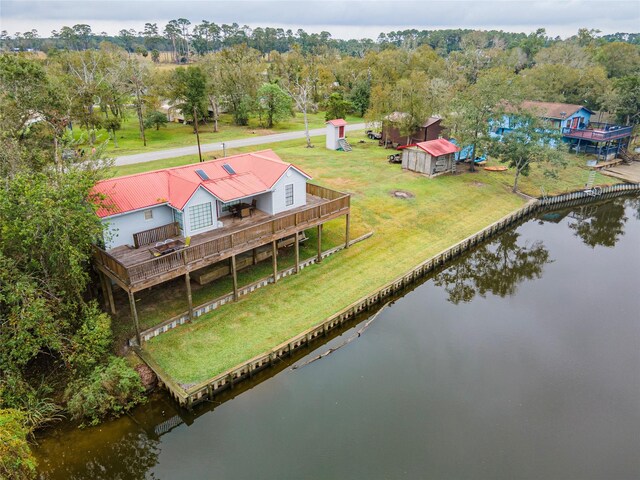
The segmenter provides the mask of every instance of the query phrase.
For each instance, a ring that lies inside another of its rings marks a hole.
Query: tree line
[[[463,42],[465,37],[475,31],[470,29],[421,30],[409,29],[380,33],[375,40],[367,38],[346,40],[333,38],[330,32],[309,33],[302,29],[289,29],[269,27],[259,27],[253,28],[235,23],[219,25],[206,19],[195,25],[187,18],[171,19],[165,26],[147,22],[141,30],[123,29],[116,35],[110,35],[105,32],[94,32],[89,24],[65,26],[51,32],[50,36],[42,37],[36,29],[11,34],[4,29],[0,34],[0,47],[9,50],[37,50],[48,52],[53,49],[82,50],[99,48],[100,43],[107,41],[121,47],[131,53],[135,52],[151,56],[157,60],[160,52],[169,52],[173,61],[177,63],[187,63],[192,55],[203,55],[236,45],[246,45],[266,55],[272,52],[285,53],[296,47],[307,53],[323,48],[335,50],[345,55],[362,56],[369,51],[377,51],[393,47],[412,49],[425,45],[429,46],[442,56],[464,48]],[[525,49],[536,34],[529,34],[491,30],[483,32],[493,45],[509,48],[519,47]],[[620,33],[600,35],[598,30],[581,29],[570,40],[588,35],[597,37],[599,43],[622,42],[640,45],[640,33]],[[558,36],[553,37],[544,36],[545,46],[564,41]]]

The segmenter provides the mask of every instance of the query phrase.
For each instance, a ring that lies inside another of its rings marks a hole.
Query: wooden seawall
[[[573,192],[552,197],[533,199],[523,207],[508,215],[423,262],[404,274],[348,306],[317,325],[293,337],[268,351],[261,354],[216,376],[188,388],[180,386],[145,352],[135,346],[137,353],[157,375],[160,382],[181,406],[189,408],[198,403],[212,398],[218,393],[246,379],[250,378],[257,372],[271,365],[283,357],[292,355],[295,351],[334,330],[360,313],[380,304],[396,293],[470,249],[517,223],[540,211],[566,207],[601,199],[605,199],[640,191],[640,184],[619,184],[590,190]]]

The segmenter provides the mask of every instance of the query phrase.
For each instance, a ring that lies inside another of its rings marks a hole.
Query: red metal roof
[[[461,149],[454,144],[445,139],[441,138],[439,139],[417,143],[417,147],[418,147],[433,156],[436,157],[457,152]]]
[[[110,179],[99,182],[93,189],[93,193],[104,196],[104,200],[96,214],[102,218],[166,203],[181,210],[199,187],[204,188],[220,200],[226,202],[265,192],[271,189],[291,166],[307,177],[311,177],[293,165],[282,161],[271,149],[257,152],[237,155],[205,162]],[[225,163],[234,170],[236,174],[230,174],[222,167]],[[209,179],[204,181],[195,170],[202,170]]]
[[[335,119],[325,122],[327,123],[337,127],[347,125],[347,122],[343,119]]]

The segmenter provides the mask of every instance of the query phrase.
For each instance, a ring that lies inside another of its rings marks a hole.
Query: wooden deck
[[[138,291],[236,255],[256,247],[284,238],[300,231],[320,225],[334,218],[350,214],[350,196],[339,192],[309,184],[307,184],[307,205],[274,215],[257,210],[249,218],[222,217],[223,227],[191,237],[191,243],[189,247],[156,258],[150,250],[155,244],[143,245],[137,248],[122,246],[106,251],[94,247],[94,264],[103,273],[114,280],[118,285],[130,292]],[[183,236],[170,238],[184,240]]]
[[[562,135],[566,137],[578,139],[583,139],[596,142],[609,141],[629,137],[632,132],[632,127],[621,126],[616,128],[604,129],[581,129],[566,127],[562,129]]]

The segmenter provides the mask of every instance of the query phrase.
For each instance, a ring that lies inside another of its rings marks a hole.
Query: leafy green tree
[[[475,160],[479,149],[486,149],[490,143],[491,121],[501,117],[507,103],[518,104],[518,92],[515,74],[503,68],[495,68],[482,73],[475,84],[460,89],[455,95],[451,103],[449,111],[445,113],[444,123],[449,129],[451,136],[456,139],[460,146],[470,146],[470,158]],[[471,172],[475,168],[472,160],[471,165]]]
[[[622,42],[612,42],[606,44],[599,48],[596,55],[597,60],[606,70],[609,77],[616,78],[640,75],[640,46]]]
[[[305,128],[306,148],[313,148],[309,131],[308,113],[314,111],[317,107],[314,97],[314,91],[317,91],[316,86],[319,80],[319,71],[312,58],[301,53],[299,49],[296,49],[284,58],[280,55],[273,61],[270,67],[272,69],[276,69],[276,75],[280,80],[282,86],[293,100],[298,111],[302,113]]]
[[[267,83],[261,86],[257,92],[257,107],[261,118],[266,118],[266,128],[272,128],[274,124],[292,116],[292,101],[288,94],[280,87],[277,84]]]
[[[628,125],[636,125],[640,123],[640,77],[636,76],[629,76],[616,79],[613,82],[613,91],[614,95],[610,107],[615,112],[618,120],[619,121]]]
[[[118,148],[117,135],[117,131],[121,129],[122,123],[121,117],[112,116],[102,121],[102,126],[110,133],[111,139],[113,140],[115,148]]]
[[[181,110],[186,118],[191,118],[194,123],[194,133],[197,133],[197,129],[196,122],[206,116],[207,112],[206,78],[201,67],[197,66],[191,66],[184,68],[180,67],[175,70],[171,79],[170,99],[175,102],[175,106]]]
[[[361,80],[356,83],[352,89],[349,96],[350,101],[360,116],[364,117],[365,114],[370,105],[371,91],[371,83],[367,80]]]
[[[28,428],[24,426],[25,417],[24,413],[14,409],[0,409],[0,478],[6,479],[25,480],[36,478],[37,474],[36,469],[36,461],[32,454],[28,444],[27,437],[29,433]]]
[[[353,104],[345,99],[341,93],[335,92],[330,95],[326,103],[325,120],[330,120],[340,118],[345,118],[349,112],[353,109]]]
[[[0,176],[4,178],[11,174],[12,169],[9,159],[16,160],[20,158],[20,162],[28,162],[30,168],[37,170],[52,163],[59,155],[56,146],[56,141],[65,129],[69,122],[64,103],[55,84],[39,62],[21,56],[2,54],[0,58],[0,156],[6,158],[0,162]]]
[[[208,55],[203,58],[201,64],[207,80],[206,90],[208,102],[212,112],[213,128],[213,132],[218,132],[218,123],[222,106],[223,93],[222,70],[218,61],[218,57],[213,55]]]
[[[245,45],[236,45],[218,52],[215,57],[218,63],[219,73],[219,95],[224,98],[229,111],[232,115],[236,125],[248,125],[250,108],[260,81],[260,73],[262,69],[259,52],[249,48]]]
[[[520,175],[528,176],[532,163],[544,164],[551,167],[545,173],[552,174],[554,168],[565,166],[566,162],[560,151],[561,138],[557,130],[550,128],[533,113],[521,111],[511,116],[511,120],[516,127],[491,144],[490,152],[502,162],[507,164],[515,170],[514,181],[512,189],[514,193],[518,191],[518,182]]]
[[[603,95],[609,87],[609,81],[604,70],[601,66],[594,66],[583,69],[578,69],[562,64],[545,64],[536,66],[528,71],[521,77],[523,86],[527,99],[541,101],[570,103],[584,105],[592,109],[598,109],[602,103]]]
[[[393,92],[393,101],[395,108],[399,113],[394,122],[396,126],[399,130],[400,134],[407,137],[407,143],[411,143],[411,135],[417,130],[422,127],[433,112],[433,105],[429,87],[430,85],[429,80],[425,73],[419,71],[412,72],[409,78],[404,78],[398,81]]]
[[[545,46],[546,40],[546,30],[543,28],[538,28],[535,32],[530,34],[524,39],[520,43],[520,48],[522,49],[528,60],[528,65],[532,65],[535,56],[541,48]]]
[[[151,128],[155,127],[156,131],[160,129],[160,127],[165,126],[168,122],[167,115],[162,112],[156,111],[152,111],[146,114],[145,121],[145,128]]]
[[[139,377],[135,371],[128,366],[123,358],[112,357],[106,365],[96,367],[88,377],[80,377],[75,381],[69,384],[65,392],[69,411],[73,419],[87,421],[92,425],[95,425],[108,416],[116,417],[126,412],[144,400],[144,388]]]
[[[160,53],[157,49],[153,48],[155,49],[151,50],[151,57],[153,62],[155,63],[159,63]]]

